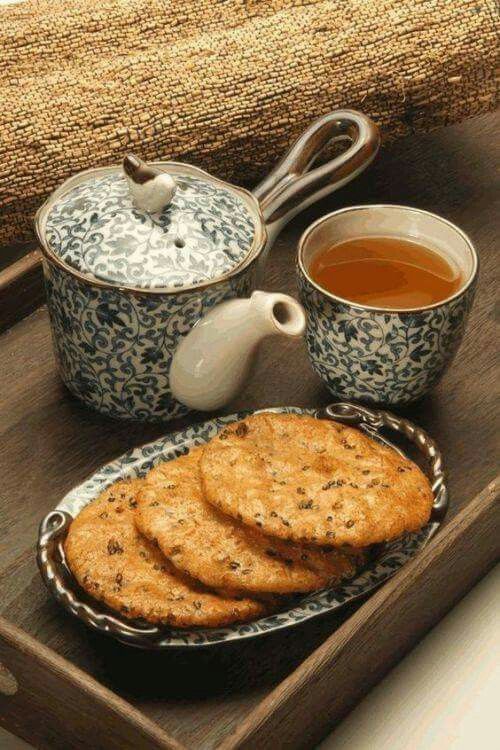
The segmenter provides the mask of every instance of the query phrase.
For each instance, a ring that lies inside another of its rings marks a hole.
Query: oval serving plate
[[[258,410],[313,415],[320,419],[332,419],[358,428],[405,455],[402,449],[386,438],[385,433],[390,430],[412,442],[425,459],[427,474],[433,487],[434,501],[430,523],[417,533],[408,534],[390,543],[378,546],[373,559],[357,576],[334,589],[325,589],[297,599],[295,604],[287,610],[250,623],[223,628],[183,630],[155,627],[143,622],[126,620],[81,590],[66,564],[63,546],[71,521],[83,507],[95,498],[110,484],[120,479],[142,476],[160,461],[171,460],[187,452],[191,447],[205,443],[228,424],[252,412],[239,413],[206,421],[134,449],[106,465],[67,494],[54,510],[43,519],[40,528],[37,559],[41,574],[50,592],[65,609],[93,629],[111,636],[124,643],[147,649],[196,648],[256,637],[297,624],[326,613],[338,610],[354,600],[364,596],[388,579],[436,534],[447,510],[448,496],[440,453],[434,441],[422,430],[409,421],[387,412],[374,410],[345,402],[337,402],[318,410],[287,407]]]

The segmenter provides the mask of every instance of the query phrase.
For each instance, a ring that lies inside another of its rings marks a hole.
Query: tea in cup
[[[308,228],[299,242],[298,259],[298,276],[301,299],[308,315],[306,338],[312,366],[336,397],[390,405],[405,404],[420,398],[438,382],[459,347],[475,292],[478,264],[476,252],[469,238],[457,227],[441,217],[419,209],[389,205],[374,205],[346,208],[323,217]]]

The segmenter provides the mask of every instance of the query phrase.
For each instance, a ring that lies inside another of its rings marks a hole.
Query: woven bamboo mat
[[[378,122],[385,138],[444,125],[493,108],[495,99],[494,74],[498,20],[494,0],[188,0],[167,3],[159,0],[34,0],[0,8],[0,244],[30,239],[32,215],[48,193],[67,176],[86,167],[116,163],[130,149],[144,157],[186,160],[230,180],[248,184],[262,176],[292,140],[313,118],[332,109],[345,106],[363,110]]]

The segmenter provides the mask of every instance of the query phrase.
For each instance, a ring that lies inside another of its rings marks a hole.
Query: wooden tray
[[[88,411],[68,395],[55,374],[46,308],[41,307],[11,327],[0,338],[2,413],[0,423],[0,664],[0,724],[41,748],[139,748],[220,748],[311,748],[498,559],[500,531],[497,506],[495,392],[498,375],[495,369],[493,307],[497,261],[496,250],[494,157],[490,154],[497,130],[494,115],[418,139],[409,139],[383,151],[376,165],[352,185],[295,220],[280,238],[270,257],[265,287],[294,292],[293,255],[297,238],[309,221],[341,205],[369,202],[401,202],[437,211],[463,227],[475,239],[482,265],[480,285],[467,336],[456,362],[432,396],[403,412],[437,439],[450,472],[451,507],[445,525],[428,547],[369,599],[339,616],[329,616],[261,640],[196,654],[146,654],[96,635],[65,613],[50,599],[36,570],[34,552],[38,522],[66,491],[102,464],[130,447],[187,424],[187,419],[161,427],[113,422]],[[285,404],[319,406],[332,399],[309,368],[304,347],[287,341],[265,345],[253,381],[242,396],[226,410]],[[40,300],[40,277],[36,254],[0,276],[2,319],[20,317]]]

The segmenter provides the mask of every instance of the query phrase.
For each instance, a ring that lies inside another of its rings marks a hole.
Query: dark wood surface
[[[8,695],[2,694],[0,681],[0,718],[5,727],[31,742],[35,741],[35,747],[63,750],[78,750],[106,748],[106,737],[112,736],[114,745],[122,750],[155,750],[160,747],[164,750],[181,750],[182,746],[168,737],[157,725],[127,703],[36,640],[0,618],[0,662],[5,676],[7,668],[10,679]]]
[[[30,252],[36,249],[36,243],[34,239],[29,242],[21,242],[0,247],[0,272],[12,265]],[[1,212],[0,214],[0,222],[1,220]]]
[[[390,668],[494,563],[499,556],[500,516],[498,509],[500,477],[463,507],[432,542],[388,583],[372,596],[250,712],[241,711],[234,732],[222,739],[218,750],[241,750],[312,747]],[[158,724],[32,637],[0,618],[0,720],[3,725],[42,748],[107,750],[111,748],[149,750],[184,750],[184,746],[174,740]],[[206,747],[203,728],[189,743],[191,748]],[[283,635],[274,640],[277,649],[283,647]],[[185,720],[193,722],[194,714]]]
[[[0,337],[1,386],[0,465],[3,480],[0,492],[0,614],[134,705],[177,740],[190,747],[211,748],[229,737],[251,711],[346,620],[349,628],[352,613],[320,619],[308,625],[252,643],[208,654],[152,656],[131,650],[93,634],[62,612],[47,596],[34,565],[34,547],[39,519],[72,487],[104,462],[134,446],[180,426],[187,421],[153,426],[114,422],[88,411],[67,393],[55,374],[46,309],[40,309]],[[451,504],[449,520],[497,474],[498,438],[498,362],[495,343],[499,333],[494,318],[495,291],[498,279],[497,242],[499,195],[494,149],[497,144],[498,116],[491,115],[418,138],[410,138],[383,149],[375,165],[348,187],[297,217],[281,236],[271,254],[262,287],[294,293],[294,253],[299,235],[310,221],[335,208],[356,203],[385,202],[409,204],[435,211],[458,223],[475,241],[481,261],[480,283],[465,342],[452,367],[434,393],[404,412],[430,432],[440,445],[450,474]],[[331,399],[309,366],[303,343],[275,340],[264,345],[251,383],[227,412],[240,408],[289,404],[317,407]],[[274,745],[279,747],[279,729],[275,727]],[[460,580],[460,570],[452,571]]]
[[[469,588],[486,573],[499,557],[500,515],[498,511],[500,484],[498,480],[489,485],[457,514],[424,551],[373,596],[355,613],[291,675],[282,682],[241,724],[237,731],[222,744],[220,750],[249,750],[274,747],[274,738],[279,738],[279,746],[285,748],[312,748],[369,690],[434,623],[438,621]],[[450,571],[461,571],[455,576],[450,576]]]
[[[41,263],[41,253],[37,250],[32,250],[24,255],[5,269],[0,271],[0,333],[6,330],[38,308],[44,303],[43,273]]]

